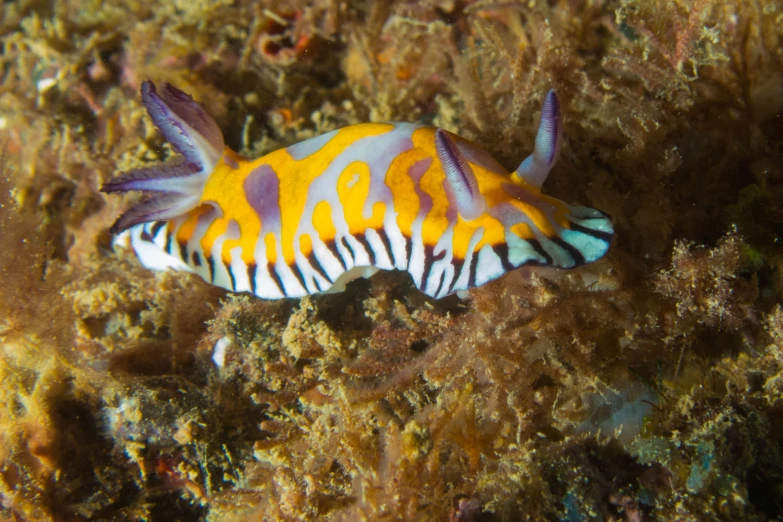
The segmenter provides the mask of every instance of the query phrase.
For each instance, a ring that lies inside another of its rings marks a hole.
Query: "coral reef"
[[[777,520],[783,518],[783,252],[781,245],[783,194],[783,8],[777,0],[427,1],[298,1],[92,2],[21,0],[3,3],[0,25],[0,275],[0,520],[606,520]],[[131,200],[104,197],[97,189],[117,172],[164,160],[171,153],[146,119],[137,92],[144,78],[170,82],[206,102],[232,148],[251,157],[347,124],[386,119],[426,121],[467,136],[511,168],[530,151],[542,95],[553,86],[562,99],[566,142],[546,189],[555,197],[599,208],[612,215],[618,235],[606,259],[576,271],[521,270],[459,297],[433,301],[415,290],[408,276],[394,271],[351,283],[345,293],[272,303],[221,291],[188,274],[146,272],[128,252],[112,249],[109,227]]]

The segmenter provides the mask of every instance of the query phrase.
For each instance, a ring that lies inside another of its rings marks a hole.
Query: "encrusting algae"
[[[780,233],[783,85],[783,8],[774,0],[611,0],[604,2],[503,2],[438,0],[419,2],[209,2],[142,4],[124,1],[47,3],[23,0],[3,5],[0,99],[0,275],[0,520],[605,520],[774,520],[782,517],[783,285]],[[605,258],[571,271],[527,267],[470,290],[467,297],[429,298],[404,271],[386,271],[351,282],[343,293],[270,301],[217,288],[188,273],[147,271],[129,250],[113,250],[109,227],[137,199],[102,195],[99,189],[122,172],[162,163],[175,155],[151,123],[137,94],[146,79],[175,85],[205,104],[230,148],[252,158],[349,125],[390,120],[431,124],[469,139],[509,169],[533,149],[542,101],[549,89],[557,89],[565,132],[560,158],[543,189],[550,196],[600,209],[611,216],[616,235]]]

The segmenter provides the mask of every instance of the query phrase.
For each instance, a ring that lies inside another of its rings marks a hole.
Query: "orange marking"
[[[276,240],[274,233],[269,232],[264,238],[265,245],[266,249],[266,257],[268,263],[274,265],[277,259]]]
[[[404,236],[411,237],[413,223],[421,208],[421,204],[416,189],[416,184],[409,174],[410,168],[420,161],[429,157],[421,148],[414,148],[395,157],[391,163],[385,177],[385,182],[392,192],[394,207],[397,212],[397,224]]]
[[[198,224],[199,219],[205,214],[212,210],[211,205],[200,205],[188,213],[186,220],[177,232],[176,240],[180,243],[187,243],[192,237]]]
[[[447,214],[449,204],[443,186],[445,175],[440,165],[434,143],[435,128],[422,128],[415,130],[412,137],[415,149],[421,150],[424,156],[433,157],[433,162],[421,178],[419,183],[421,190],[429,195],[432,200],[432,207],[424,220],[422,227],[422,236],[424,244],[430,246],[435,246],[445,232],[449,225]]]
[[[524,223],[517,223],[510,228],[511,232],[520,237],[524,239],[534,239],[535,237],[530,228],[528,224]]]
[[[250,163],[226,147],[224,154],[239,165],[234,169],[220,161],[206,183],[202,200],[216,203],[225,214],[210,225],[201,243],[204,252],[210,254],[215,241],[226,232],[231,219],[239,225],[240,239],[225,241],[222,255],[226,260],[232,248],[241,246],[243,260],[249,264],[254,262],[255,245],[262,232],[262,223],[240,188],[249,173],[262,164],[268,164],[278,176],[281,235],[265,234],[268,262],[277,262],[275,246],[279,240],[285,263],[291,266],[295,259],[294,242],[313,181],[324,173],[332,161],[358,140],[382,135],[394,129],[391,124],[362,124],[341,129],[319,150],[298,162],[283,148]],[[399,228],[406,237],[412,236],[412,225],[422,207],[408,169],[417,162],[429,157],[434,160],[419,181],[420,189],[432,199],[432,207],[421,225],[424,245],[435,246],[450,225],[446,217],[449,207],[444,186],[445,175],[435,150],[434,127],[424,127],[414,131],[412,137],[414,148],[395,157],[384,177],[392,194]],[[336,187],[346,221],[352,234],[364,233],[369,227],[378,230],[383,227],[386,205],[380,202],[373,204],[370,217],[365,217],[364,212],[369,194],[372,173],[366,163],[357,161],[350,164],[340,175]],[[551,237],[557,234],[548,218],[537,205],[523,202],[509,196],[502,188],[502,184],[511,182],[529,190],[523,180],[501,175],[470,163],[489,208],[503,202],[508,202],[526,214],[541,233]],[[476,246],[477,250],[486,244],[495,245],[505,242],[504,228],[498,220],[486,214],[468,222],[458,216],[454,229],[452,249],[454,257],[465,258],[470,240],[478,228],[483,228],[483,236]],[[336,232],[329,203],[320,200],[315,206],[313,213],[313,226],[323,241],[334,240]],[[555,206],[554,219],[559,225],[567,227],[568,208],[564,203],[530,190],[535,199]],[[179,241],[191,238],[203,209],[191,214],[176,235]],[[512,229],[519,236],[528,239],[534,237],[529,225],[519,224]],[[300,247],[305,254],[312,252],[312,237],[300,236]]]
[[[254,163],[249,162],[244,158],[226,147],[223,154],[236,163],[239,167],[234,169],[222,159],[218,163],[205,184],[201,201],[215,203],[222,210],[223,215],[210,226],[201,242],[205,252],[210,252],[217,238],[228,230],[228,224],[232,221],[236,222],[239,228],[239,239],[227,239],[223,245],[221,255],[224,261],[228,263],[230,259],[230,251],[237,246],[241,247],[242,260],[247,264],[255,263],[255,248],[261,229],[261,223],[258,215],[248,202],[242,187],[243,182],[254,168]]]
[[[553,237],[557,235],[549,220],[543,212],[538,207],[513,199],[510,202],[529,217],[537,229],[542,233],[548,237]],[[524,239],[531,239],[535,237],[529,227],[516,229],[517,225],[515,225],[511,230],[527,231],[527,235],[522,235],[518,232],[514,232]]]
[[[392,124],[362,124],[341,129],[321,149],[300,161],[295,161],[284,148],[261,158],[270,165],[277,174],[280,182],[279,186],[282,233],[281,244],[284,259],[289,266],[294,263],[294,237],[301,221],[309,190],[313,181],[324,173],[334,159],[359,139],[384,134],[394,129]]]
[[[513,182],[531,193],[534,199],[554,206],[554,220],[562,226],[567,227],[568,208],[563,202],[541,194],[527,186],[523,180],[518,180],[511,176],[498,174],[474,163],[470,163],[478,182],[480,192],[484,197],[489,208],[501,203],[510,203],[528,216],[534,226],[549,237],[555,236],[556,232],[545,213],[537,205],[523,202],[508,195],[502,188],[503,184]],[[414,146],[436,160],[420,181],[421,189],[432,197],[433,206],[424,221],[422,233],[424,244],[434,246],[445,232],[448,225],[446,217],[448,202],[444,186],[445,175],[437,156],[434,137],[435,128],[420,128],[413,133]],[[486,213],[476,219],[467,221],[458,216],[455,224],[452,247],[454,256],[462,259],[466,257],[470,240],[477,229],[483,227],[483,235],[475,248],[477,252],[485,245],[497,245],[505,242],[505,233],[503,225],[496,219]],[[524,238],[529,239],[534,237],[529,225],[524,224],[513,227],[514,232]],[[456,141],[478,148],[470,142],[455,136]],[[402,214],[411,210],[406,208],[398,209],[396,203],[394,208]]]
[[[372,213],[369,219],[365,219],[364,210],[369,194],[372,174],[369,167],[366,163],[356,161],[347,166],[338,179],[337,186],[338,195],[343,208],[344,214],[350,233],[354,235],[364,233],[368,228],[379,229],[383,226],[383,219],[385,211],[385,204],[377,201],[372,207]]]
[[[301,253],[306,257],[310,255],[313,249],[312,244],[312,240],[309,234],[306,233],[299,236],[299,244]]]
[[[318,234],[320,239],[325,242],[334,240],[336,236],[336,229],[333,223],[331,205],[325,200],[316,204],[313,213],[313,226]]]
[[[212,256],[212,250],[214,245],[218,238],[227,232],[229,221],[223,217],[219,218],[216,218],[209,226],[204,236],[201,240],[200,243],[202,250],[206,256]]]

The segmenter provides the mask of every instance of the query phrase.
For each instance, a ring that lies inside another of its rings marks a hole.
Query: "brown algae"
[[[433,0],[420,2],[181,2],[156,4],[22,0],[3,4],[0,100],[0,144],[4,151],[0,181],[0,393],[0,520],[744,520],[763,521],[782,517],[781,423],[783,416],[783,261],[780,234],[783,79],[783,9],[775,0],[610,0],[603,2],[514,2]],[[233,149],[253,157],[346,125],[383,120],[424,121],[466,136],[510,168],[533,143],[542,95],[555,87],[561,99],[567,135],[559,162],[545,188],[554,197],[598,207],[612,216],[617,234],[606,259],[571,272],[520,270],[470,292],[468,299],[433,300],[417,291],[406,274],[392,271],[352,283],[345,293],[271,302],[217,289],[188,274],[147,272],[129,253],[113,252],[108,228],[132,200],[103,196],[98,189],[118,172],[160,162],[173,155],[149,122],[136,92],[144,79],[173,83],[206,103]]]

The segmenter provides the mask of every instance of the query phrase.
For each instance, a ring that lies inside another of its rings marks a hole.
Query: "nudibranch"
[[[144,265],[150,268],[187,270],[220,287],[272,299],[343,290],[347,281],[372,274],[379,269],[408,271],[419,290],[436,299],[486,283],[527,264],[570,269],[596,260],[606,254],[614,231],[609,216],[595,209],[569,205],[541,193],[541,188],[561,149],[562,123],[558,97],[550,90],[544,101],[533,153],[511,174],[477,145],[442,129],[418,123],[366,123],[335,130],[253,160],[246,159],[225,146],[221,130],[202,105],[168,83],[159,92],[151,81],[142,83],[141,98],[153,122],[180,156],[175,161],[128,171],[101,189],[109,194],[141,190],[148,197],[122,214],[111,229],[133,248]]]

